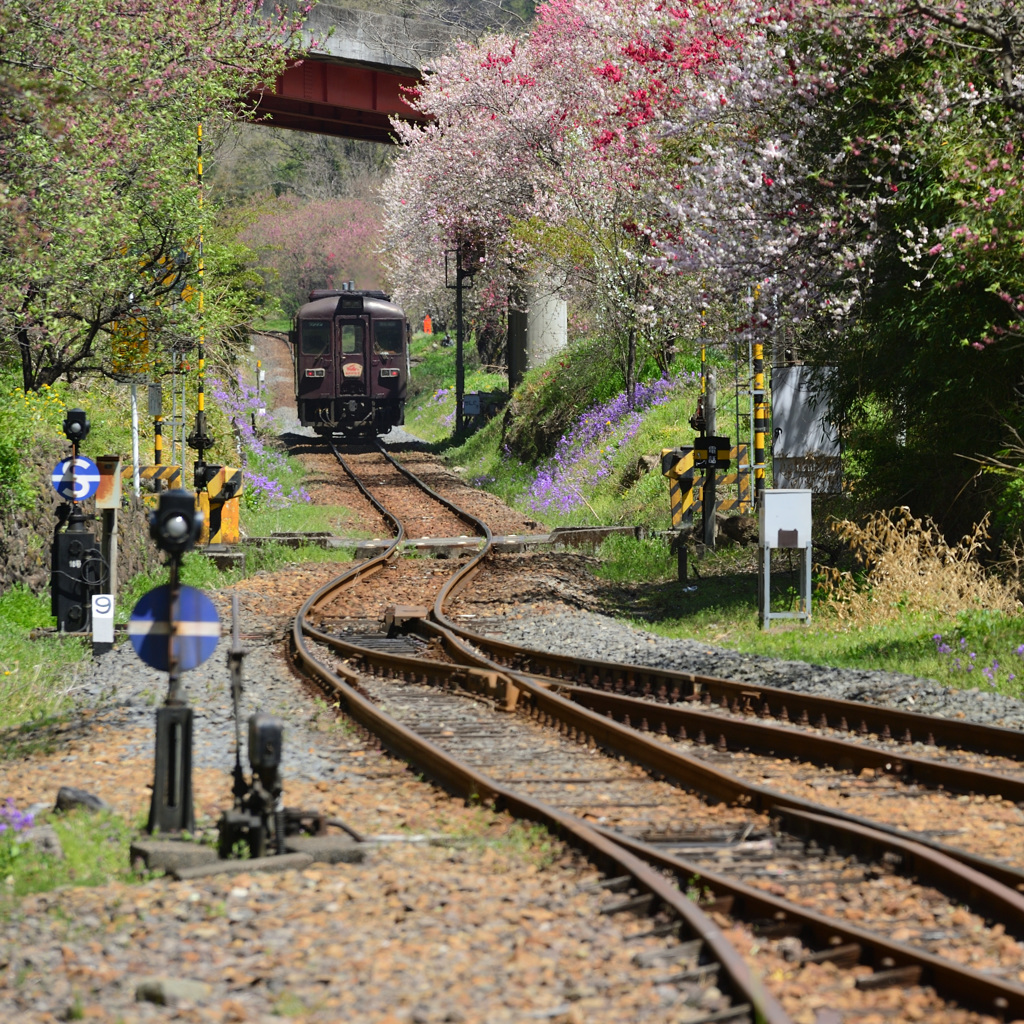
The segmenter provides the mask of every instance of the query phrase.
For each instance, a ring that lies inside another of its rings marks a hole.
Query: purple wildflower
[[[10,830],[16,832],[29,828],[34,824],[34,815],[30,812],[22,812],[18,810],[12,799],[8,799],[5,805],[0,808],[0,833]]]
[[[286,491],[279,478],[291,474],[285,455],[269,447],[254,426],[258,409],[262,408],[261,397],[256,388],[246,384],[239,374],[229,387],[225,382],[215,379],[210,380],[209,393],[216,399],[229,417],[239,445],[245,484],[245,501],[252,507],[282,508],[294,503],[310,500],[308,493],[302,487],[291,487]]]
[[[562,436],[551,459],[539,468],[529,492],[530,506],[537,511],[553,510],[566,514],[585,504],[584,489],[610,474],[616,451],[636,437],[642,422],[641,411],[661,405],[673,398],[684,386],[694,382],[695,374],[685,374],[677,378],[664,378],[635,386],[632,410],[624,391],[610,401],[587,409],[568,433]]]

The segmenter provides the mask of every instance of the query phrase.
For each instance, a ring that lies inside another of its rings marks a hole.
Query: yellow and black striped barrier
[[[692,525],[692,510],[695,498],[694,493],[694,450],[691,446],[671,449],[663,449],[661,456],[662,473],[668,478],[669,483],[670,505],[673,529],[678,529],[684,525]]]
[[[163,464],[139,467],[140,486],[146,493],[139,496],[145,505],[155,507],[155,497],[164,490],[178,489],[182,487],[182,474],[180,466]],[[120,473],[123,481],[130,482],[134,476],[133,466],[129,466]]]
[[[205,516],[199,539],[201,545],[238,543],[240,539],[239,520],[239,499],[244,490],[242,469],[228,466],[208,466],[205,488],[197,493],[197,506]]]
[[[747,513],[754,507],[751,492],[751,476],[748,455],[749,445],[738,445],[729,450],[730,463],[737,466],[736,472],[722,473],[716,474],[717,493],[722,495],[725,488],[737,488],[738,492],[735,497],[719,497],[716,503],[716,511],[726,512],[731,511]],[[698,478],[693,485],[693,501],[701,502],[703,494],[703,478]]]
[[[225,502],[231,499],[240,497],[243,492],[243,470],[238,468],[222,466],[217,468],[217,472],[208,479],[206,486],[206,491],[210,497],[211,501]]]
[[[704,478],[695,476],[695,451],[691,446],[672,449],[663,449],[661,457],[662,472],[668,479],[673,530],[692,523],[693,506],[702,501]],[[717,474],[716,479],[719,495],[727,487],[738,486],[738,494],[734,497],[721,497],[716,502],[716,511],[730,511],[749,512],[753,507],[748,455],[748,445],[738,445],[729,450],[729,462],[738,468],[735,472]]]

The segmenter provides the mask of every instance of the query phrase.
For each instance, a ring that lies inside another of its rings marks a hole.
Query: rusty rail
[[[446,618],[440,609],[435,610],[435,619],[485,652],[497,665],[564,682],[620,694],[648,696],[651,700],[711,704],[736,712],[745,712],[762,719],[773,718],[863,734],[872,733],[907,744],[916,742],[1024,760],[1024,735],[1018,730],[961,720],[949,719],[854,701],[827,698],[788,690],[665,669],[550,653],[524,648],[475,632]]]
[[[579,688],[564,686],[567,679],[626,689],[688,686],[686,700],[768,701],[785,696],[795,715],[819,713],[838,704],[785,691],[740,686],[729,681],[522,650],[457,626],[444,616],[444,604],[470,582],[489,552],[490,534],[485,524],[441,499],[452,512],[478,524],[486,539],[482,549],[445,583],[433,606],[434,622],[420,625],[443,639],[450,653],[461,650],[459,665],[390,656],[326,635],[305,622],[306,613],[339,587],[335,580],[310,597],[296,618],[293,634],[294,655],[312,674],[337,693],[348,715],[379,737],[385,746],[463,797],[489,800],[517,815],[546,823],[602,863],[612,861],[706,937],[717,930],[678,890],[638,858],[685,879],[698,871],[711,888],[751,913],[796,922],[824,949],[841,944],[881,973],[910,970],[945,995],[1001,1016],[1024,1016],[1024,989],[874,935],[721,877],[645,844],[589,824],[509,789],[465,765],[395,721],[358,693],[358,673],[345,669],[335,673],[318,663],[306,644],[307,635],[342,652],[356,665],[449,688],[464,688],[493,697],[509,711],[519,702],[592,737],[602,746],[620,753],[677,782],[720,799],[771,811],[797,830],[832,836],[861,849],[897,851],[911,869],[965,894],[972,905],[982,905],[1001,920],[1024,921],[1024,896],[975,869],[950,860],[939,846],[906,839],[899,831],[742,782],[676,752],[552,690],[552,684],[505,667],[501,661],[535,672],[538,665],[549,667],[574,699]],[[719,958],[735,986],[766,1021],[787,1019],[780,1007],[758,987],[733,949],[723,940]],[[874,729],[888,711],[840,701],[861,713],[860,728]],[[930,717],[900,712],[901,720],[935,723]],[[467,640],[498,657],[491,660],[470,650]],[[724,717],[684,709],[690,714],[705,715],[720,729]],[[1018,873],[1009,880],[1012,886],[1024,881]],[[419,485],[412,473],[394,465]]]

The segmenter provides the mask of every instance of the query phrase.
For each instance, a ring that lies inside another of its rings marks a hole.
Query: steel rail
[[[901,742],[962,749],[1024,761],[1024,731],[1004,727],[940,717],[854,701],[817,696],[786,689],[746,683],[678,671],[526,649],[477,632],[437,614],[436,619],[489,654],[499,665],[564,682],[633,696],[639,690],[655,701],[678,701],[712,703],[732,712],[851,732],[872,733]]]
[[[547,715],[569,727],[592,737],[599,745],[683,786],[719,800],[771,814],[790,809],[822,816],[904,841],[908,834],[899,828],[750,783],[670,747],[649,735],[557,693],[547,681],[504,669],[505,673],[536,714]],[[1000,921],[1019,928],[1024,907],[1024,870],[996,862],[916,834],[911,838],[923,859],[928,850],[957,865],[956,871],[936,868],[932,877],[941,877],[969,896],[981,896],[989,910],[998,910]],[[479,670],[501,673],[501,668],[447,628],[435,622],[419,622],[417,628],[442,640],[450,657],[474,663]]]
[[[755,1019],[764,1024],[792,1024],[791,1018],[750,972],[749,968],[711,919],[666,878],[620,844],[573,817],[507,788],[469,767],[387,715],[357,691],[358,674],[346,670],[332,671],[320,663],[309,649],[305,639],[309,629],[301,624],[304,617],[320,596],[320,590],[309,598],[296,617],[292,635],[294,651],[305,669],[333,691],[346,713],[357,723],[374,734],[389,751],[407,761],[467,801],[483,800],[520,818],[539,822],[585,852],[591,860],[614,873],[626,873],[642,888],[678,917],[694,938],[701,938],[721,965],[734,1003],[749,1003],[754,1009]]]
[[[825,957],[829,948],[857,944],[861,961],[873,967],[883,980],[887,971],[918,967],[922,983],[933,985],[940,994],[997,1013],[1024,1011],[1024,990],[1003,981],[772,896],[737,881],[707,871],[706,867],[600,826],[590,824],[509,789],[470,768],[382,712],[354,689],[360,676],[349,668],[340,670],[348,685],[322,666],[306,666],[342,697],[346,712],[391,750],[462,796],[490,801],[518,816],[540,821],[582,842],[587,828],[662,870],[669,870],[684,883],[696,875],[719,897],[732,898],[742,920],[769,918],[775,925],[797,922],[809,943]],[[897,853],[908,872],[942,888],[944,884],[969,897],[970,906],[986,908],[1011,929],[1024,919],[1024,897],[955,861],[902,836],[883,834],[869,822],[821,813],[822,808],[797,798],[782,798],[761,808],[783,818],[794,831],[803,831],[870,854]],[[379,670],[394,660],[421,682],[453,687],[476,672],[493,680],[501,674],[462,666],[408,657],[393,659],[338,638],[326,637],[330,645]],[[566,699],[517,678],[527,697],[550,696],[565,708],[585,711]],[[607,848],[586,847],[592,856],[607,855]],[[604,747],[607,734],[594,733],[595,740]],[[320,638],[322,634],[307,627],[304,634]],[[696,766],[715,776],[720,774],[697,762]],[[671,777],[661,762],[656,770]],[[628,864],[621,864],[625,872],[635,876]],[[595,727],[607,721],[595,716]],[[651,739],[635,734],[647,746]],[[613,731],[627,728],[610,723]],[[750,787],[772,796],[771,791]]]
[[[367,578],[383,568],[387,564],[396,557],[398,547],[404,537],[404,528],[400,521],[377,500],[365,487],[351,468],[345,461],[333,441],[328,441],[330,448],[343,469],[363,495],[391,526],[394,536],[392,541],[383,552],[359,564],[330,581],[315,592],[316,601],[307,602],[300,614],[304,616],[309,609],[320,602],[362,579]]]
[[[744,921],[759,916],[775,926],[798,923],[807,945],[826,951],[845,947],[862,962],[868,962],[879,974],[878,982],[883,982],[887,973],[916,968],[921,972],[916,980],[904,976],[897,978],[900,984],[930,984],[939,994],[1002,1020],[1024,1018],[1024,989],[996,977],[897,942],[843,921],[800,906],[730,878],[700,869],[700,885],[706,886],[718,897],[731,897],[734,901],[733,912],[740,911]],[[692,865],[683,859],[600,826],[595,826],[596,831],[614,837],[616,842],[645,860],[684,879],[693,878]],[[810,825],[814,817],[809,815],[807,820]]]
[[[935,878],[969,891],[973,905],[983,904],[1013,921],[1022,919],[1024,896],[898,833],[882,835],[876,824],[759,787],[750,786],[676,753],[549,690],[550,686],[485,660],[482,667],[451,665],[417,658],[388,656],[326,634],[305,623],[306,613],[333,587],[329,584],[311,597],[296,618],[293,640],[296,654],[311,672],[342,697],[348,714],[379,737],[388,749],[414,763],[457,793],[487,799],[517,815],[549,823],[600,858],[625,850],[684,879],[699,873],[715,892],[740,900],[749,913],[771,913],[773,920],[796,920],[823,945],[857,945],[860,957],[882,972],[910,967],[940,992],[1002,1014],[1024,1010],[1024,990],[805,909],[730,880],[710,875],[704,868],[617,833],[597,827],[506,788],[465,765],[390,718],[357,692],[358,674],[342,668],[348,682],[317,663],[306,647],[305,636],[315,638],[365,665],[437,685],[466,688],[498,697],[503,689],[508,710],[522,694],[538,708],[558,708],[560,720],[568,722],[581,713],[588,719],[572,726],[610,749],[619,749],[609,740],[614,733],[626,749],[646,748],[647,767],[671,779],[680,762],[687,762],[686,779],[694,769],[702,779],[701,790],[739,804],[757,805],[817,834],[841,834],[848,845],[853,838],[864,848],[894,850],[922,877]],[[458,627],[444,616],[443,604],[469,581],[489,551],[490,531],[481,523],[487,539],[483,548],[445,584],[433,607],[435,622],[421,625],[446,637],[445,643],[469,649],[454,633],[476,640],[480,635]],[[663,895],[627,867],[626,872],[669,906],[676,906],[666,895],[689,902],[671,885]],[[587,833],[603,837],[609,846],[594,846]],[[676,764],[667,766],[659,755],[675,754]],[[723,717],[703,714],[720,725]],[[726,944],[729,954],[738,959],[734,949]]]
[[[1024,926],[1024,892],[987,874],[993,863],[977,858],[983,869],[964,863],[959,851],[943,850],[939,844],[928,844],[888,826],[747,783],[669,749],[649,737],[582,708],[521,673],[509,673],[521,692],[520,700],[533,701],[537,711],[563,723],[568,730],[592,737],[599,746],[620,754],[666,778],[719,798],[776,816],[785,823],[787,830],[869,855],[896,854],[906,873],[964,898],[969,906],[986,911],[1017,935]],[[708,873],[706,867],[600,825],[591,826],[639,856],[685,880],[697,875],[718,895],[738,899],[745,921],[760,913],[777,922],[798,921],[822,950],[840,943],[857,945],[864,960],[880,972],[917,965],[923,983],[930,984],[949,999],[966,1000],[990,1013],[1019,1015],[1024,1009],[1024,989],[805,908],[723,876]],[[465,643],[436,623],[420,623],[427,633],[450,642],[456,650]],[[1024,876],[1017,874],[1010,877],[1020,885]]]
[[[616,720],[638,720],[641,729],[681,739],[696,737],[698,742],[713,743],[721,749],[742,749],[761,754],[792,756],[821,765],[830,765],[846,770],[869,768],[929,787],[957,792],[1001,796],[1016,803],[1024,802],[1024,779],[1010,777],[989,771],[931,760],[904,753],[895,753],[846,739],[825,736],[748,719],[729,717],[692,708],[661,704],[603,692],[591,688],[553,682],[551,688],[570,697],[573,701]]]
[[[358,574],[361,566],[320,587],[304,603],[295,618],[292,631],[293,654],[305,670],[335,692],[347,715],[375,735],[389,751],[413,764],[466,800],[484,799],[518,817],[539,822],[587,853],[590,859],[615,873],[627,873],[635,883],[676,915],[693,937],[703,940],[724,971],[720,977],[735,1004],[750,1004],[757,1024],[792,1024],[792,1020],[773,996],[767,992],[714,922],[666,878],[613,840],[599,834],[580,820],[508,789],[453,758],[426,739],[401,725],[358,692],[359,676],[345,667],[333,671],[318,661],[307,645],[308,636],[340,650],[352,649],[352,655],[375,662],[402,662],[404,670],[422,677],[428,672],[434,677],[438,663],[421,659],[388,657],[329,636],[306,622],[310,611]],[[469,581],[489,551],[492,536],[487,525],[437,495],[381,449],[383,454],[402,472],[465,521],[478,523],[485,540],[484,547],[446,582],[441,593],[449,597]],[[476,680],[487,690],[497,679],[497,672],[472,673],[463,666],[445,666],[450,673],[450,686]],[[396,537],[388,552],[396,552],[400,538]],[[338,451],[335,455],[350,474]],[[372,561],[384,563],[384,555]]]

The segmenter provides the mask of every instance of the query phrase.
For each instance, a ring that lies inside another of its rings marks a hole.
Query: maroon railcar
[[[409,374],[410,326],[404,313],[384,292],[368,290],[318,290],[310,293],[310,300],[297,311],[290,336],[294,356],[296,405],[300,422],[322,434],[357,439],[386,433],[394,426],[404,424],[404,410]]]

